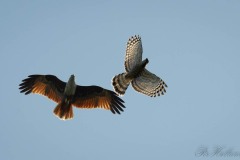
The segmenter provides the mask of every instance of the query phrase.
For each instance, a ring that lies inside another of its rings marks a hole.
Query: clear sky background
[[[33,1],[28,0],[18,1],[1,0],[0,5],[0,69],[1,75],[0,128],[0,160],[40,160],[44,159],[73,160],[93,160],[97,159],[112,160],[159,160],[223,159],[215,156],[200,157],[195,155],[199,147],[204,146],[210,150],[217,146],[231,148],[235,151],[240,152],[240,70],[240,1],[235,0],[189,1],[112,1],[102,0],[98,1],[76,0],[71,1],[55,0],[49,1],[45,0]],[[124,60],[126,45],[129,37],[138,33],[142,38],[143,46],[143,58],[149,58],[148,69],[163,79],[168,86],[166,95],[155,98],[148,97],[135,91],[130,86],[123,98],[127,109],[120,115],[114,115],[109,111],[98,109],[94,110],[74,109],[75,119],[68,121],[62,121],[53,115],[53,109],[57,104],[43,96],[31,94],[27,96],[19,93],[18,86],[24,78],[31,74],[53,74],[66,82],[71,74],[75,74],[77,83],[81,85],[98,85],[112,90],[111,81],[113,76],[124,71]],[[233,156],[227,159],[236,159]]]

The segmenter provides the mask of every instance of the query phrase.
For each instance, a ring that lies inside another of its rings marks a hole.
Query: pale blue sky
[[[0,159],[9,160],[35,160],[50,159],[93,160],[97,159],[112,160],[130,160],[134,159],[145,160],[171,160],[182,159],[186,160],[201,159],[219,159],[219,157],[196,157],[195,152],[202,144],[210,149],[215,146],[224,146],[240,152],[240,83],[240,8],[240,1],[235,0],[191,1],[105,1],[65,1],[61,0],[17,1],[1,0],[0,5],[0,70],[1,74],[0,129]],[[74,109],[75,119],[68,121],[62,121],[55,117],[52,112],[56,104],[43,96],[33,95],[26,96],[19,93],[18,84],[30,74],[54,74],[66,82],[71,74],[75,74],[77,83],[83,85],[98,85],[112,90],[111,81],[113,76],[124,71],[124,60],[127,38],[138,33],[142,37],[143,47],[143,58],[149,58],[147,69],[160,76],[168,85],[167,94],[161,97],[154,98],[148,97],[135,91],[130,86],[123,98],[127,109],[120,115],[113,115],[110,111],[100,110],[84,110]]]

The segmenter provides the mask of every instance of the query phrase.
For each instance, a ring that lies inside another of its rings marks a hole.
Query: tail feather
[[[122,73],[120,74],[115,76],[112,81],[112,84],[116,93],[118,93],[120,95],[124,95],[126,90],[127,90],[128,87],[131,81],[131,80],[125,77],[127,73]]]
[[[62,120],[66,120],[74,118],[73,117],[73,109],[71,103],[65,103],[65,101],[62,101],[62,102],[58,104],[55,108],[53,112],[54,112],[54,114]]]

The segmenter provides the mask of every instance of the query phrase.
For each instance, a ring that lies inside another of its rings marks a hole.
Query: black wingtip
[[[112,95],[113,100],[112,98],[112,100],[110,109],[113,114],[114,114],[118,113],[116,114],[122,114],[120,113],[125,111],[124,110],[123,108],[126,108],[123,103],[125,103],[115,92],[111,91]]]
[[[21,81],[23,82],[19,84],[19,87],[20,93],[24,93],[26,95],[31,93],[32,92],[32,88],[34,84],[35,79],[40,75],[29,75],[29,76]]]

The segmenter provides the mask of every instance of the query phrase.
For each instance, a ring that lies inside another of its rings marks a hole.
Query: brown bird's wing
[[[121,110],[123,113],[123,108],[125,108],[124,104],[123,106],[124,101],[120,98],[113,91],[107,90],[98,86],[77,86],[76,91],[73,102],[73,105],[79,108],[86,108],[90,109],[97,108],[102,108],[107,110],[111,110],[111,111],[113,114],[118,113],[119,115]]]
[[[52,75],[29,75],[28,78],[24,79],[20,85],[19,84],[21,92],[21,93],[25,93],[26,95],[31,93],[35,93],[43,95],[54,101],[58,103],[62,101],[64,90],[66,83],[59,80],[56,76]]]

